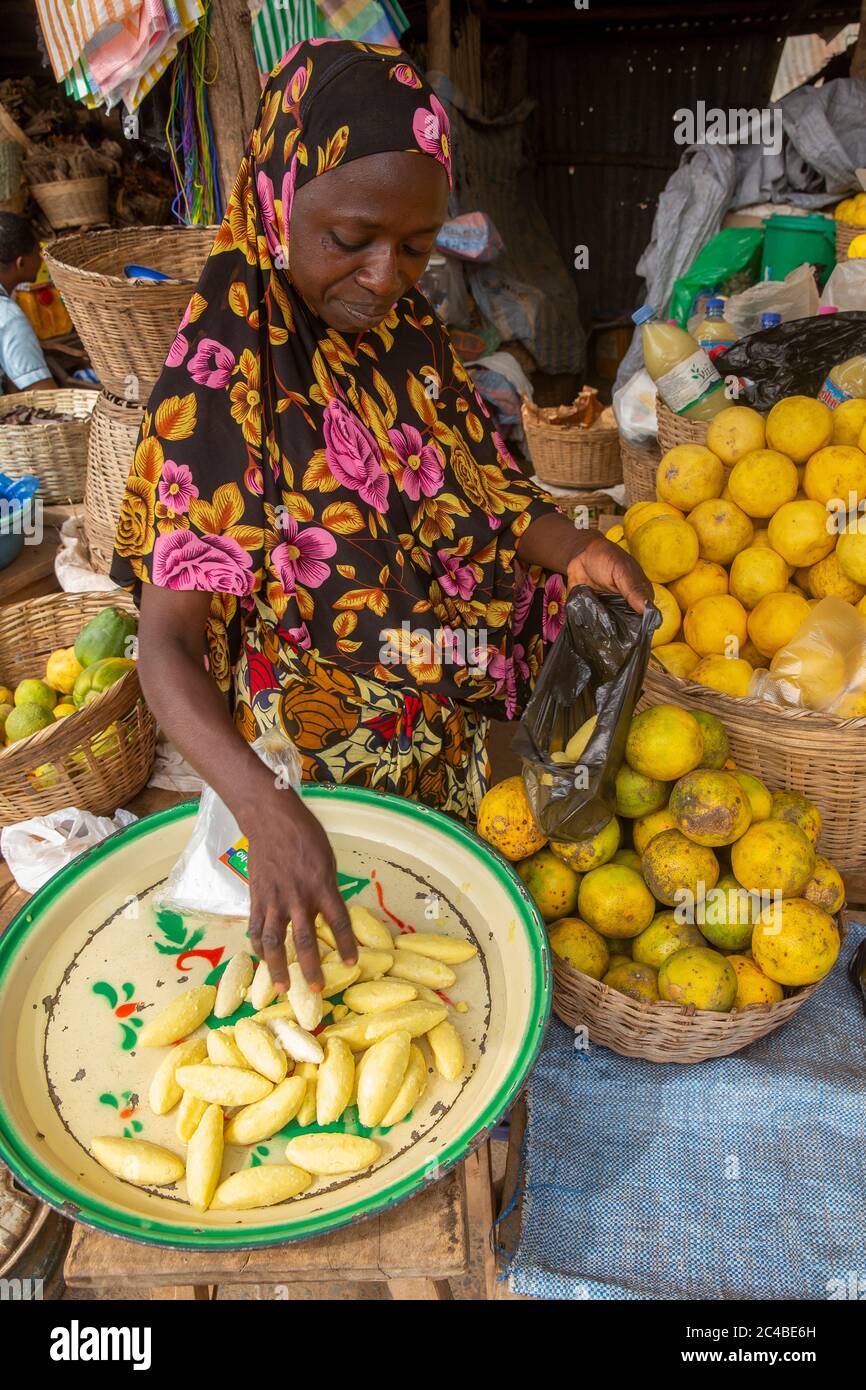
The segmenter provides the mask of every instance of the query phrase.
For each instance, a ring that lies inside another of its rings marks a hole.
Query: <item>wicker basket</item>
[[[98,397],[93,413],[90,435],[84,496],[84,529],[94,567],[100,573],[108,573],[111,565],[119,510],[133,458],[144,412],[141,408],[101,393]]]
[[[53,229],[60,230],[72,227],[84,227],[107,223],[109,219],[108,198],[108,180],[106,175],[97,175],[92,177],[60,180],[51,182],[30,184],[30,192]]]
[[[0,1274],[13,1263],[18,1249],[31,1226],[39,1207],[38,1200],[17,1186],[10,1171],[4,1164],[0,1162]]]
[[[40,478],[40,498],[47,505],[80,502],[84,494],[90,420],[98,395],[95,390],[71,389],[30,391],[0,398],[0,470],[13,478],[32,473]],[[22,404],[75,415],[75,420],[64,422],[36,421],[26,424],[3,424],[3,417]]]
[[[621,454],[626,506],[629,507],[640,501],[656,501],[656,474],[661,455],[659,448],[655,446],[644,447],[633,445],[620,436],[620,450]]]
[[[824,823],[818,847],[842,873],[866,871],[866,718],[840,720],[811,711],[786,708],[763,701],[729,696],[668,674],[651,662],[646,674],[639,710],[663,702],[695,707],[716,715],[725,724],[731,755],[740,769],[756,775],[772,789],[793,790],[806,796],[818,806]]]
[[[44,256],[53,281],[60,292],[104,389],[126,400],[134,390],[137,402],[144,406],[159,375],[214,238],[215,227],[134,227],[68,236],[49,244]],[[131,263],[147,266],[177,278],[178,283],[136,285],[125,278],[122,268]]]
[[[137,669],[133,668],[98,699],[49,727],[0,751],[0,825],[9,824],[73,805],[98,814],[112,814],[142,789],[149,777],[155,753],[156,724],[141,694]],[[81,627],[108,605],[135,611],[130,595],[120,591],[110,596],[103,593],[53,594],[0,609],[0,677],[13,688],[22,678],[43,677],[48,656],[53,650],[73,644]],[[45,769],[38,777],[34,770]],[[91,746],[97,740],[98,752]]]
[[[679,444],[706,444],[708,426],[706,422],[690,421],[673,413],[660,397],[657,400],[658,443],[661,455]]]
[[[836,263],[848,261],[848,250],[853,240],[859,235],[866,234],[866,227],[840,221],[836,221]]]
[[[553,1008],[558,1017],[571,1028],[585,1027],[592,1043],[603,1045],[622,1055],[657,1062],[692,1063],[729,1055],[783,1026],[824,981],[802,988],[776,1004],[759,1005],[728,1013],[695,1010],[694,1006],[684,1006],[664,1001],[642,1004],[583,973],[553,952],[554,997]],[[844,919],[841,915],[836,920],[844,940]]]
[[[554,423],[547,421],[536,411],[528,409],[525,400],[521,409],[522,421],[531,458],[537,475],[544,482],[580,491],[590,491],[611,486],[622,480],[622,470],[619,451],[619,433],[616,427],[599,426],[585,427],[578,424]]]

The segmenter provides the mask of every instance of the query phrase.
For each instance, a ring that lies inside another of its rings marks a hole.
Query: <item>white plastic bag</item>
[[[817,315],[819,299],[813,272],[809,265],[800,265],[790,272],[783,281],[763,281],[738,294],[731,295],[725,302],[724,316],[741,338],[760,330],[762,313],[771,311],[780,313],[783,322]],[[701,316],[696,316],[694,322],[690,321],[690,330],[698,325]]]
[[[613,393],[613,409],[620,435],[628,442],[636,446],[655,444],[657,436],[657,416],[656,412],[657,392],[656,386],[646,369],[642,368],[631,377],[626,384]]]
[[[71,861],[115,832],[136,821],[137,816],[123,809],[118,810],[113,818],[101,817],[75,807],[68,807],[46,815],[4,827],[0,836],[0,851],[19,887],[29,892],[34,892]]]
[[[204,917],[245,920],[249,918],[250,899],[248,882],[226,863],[223,857],[243,836],[233,814],[212,788],[206,785],[203,790],[194,828],[186,847],[155,898],[155,906]],[[298,790],[301,779],[301,760],[293,743],[279,729],[272,729],[259,737],[250,746],[267,766],[271,768],[282,787]]]
[[[866,310],[866,258],[856,258],[837,263],[825,285],[821,297],[821,306],[832,305],[841,311],[858,310]]]

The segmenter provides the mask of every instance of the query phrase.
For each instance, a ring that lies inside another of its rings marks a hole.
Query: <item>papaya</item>
[[[132,653],[127,641],[137,633],[137,621],[135,616],[117,608],[108,607],[93,617],[80,631],[74,646],[74,656],[81,666],[87,668],[96,662],[109,658],[131,657]]]
[[[78,709],[90,703],[137,665],[134,660],[121,657],[109,657],[96,661],[84,669],[76,679],[72,694],[73,702]]]

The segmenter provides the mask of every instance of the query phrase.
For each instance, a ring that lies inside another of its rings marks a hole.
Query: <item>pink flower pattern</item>
[[[319,588],[330,576],[330,566],[324,562],[336,552],[336,541],[329,532],[320,527],[307,527],[303,530],[293,516],[283,514],[281,529],[284,540],[273,550],[272,561],[285,591],[290,595],[294,594],[299,582],[307,588]]]
[[[327,464],[334,476],[346,487],[358,493],[359,497],[381,513],[387,511],[388,477],[381,464],[378,447],[372,435],[356,416],[352,414],[340,400],[332,397],[325,410],[323,428]]]
[[[157,536],[153,552],[153,583],[161,587],[186,591],[206,591],[240,596],[251,592],[254,582],[251,555],[232,538],[226,535],[199,536],[186,528]]]
[[[214,339],[204,337],[199,343],[195,353],[187,365],[187,369],[195,382],[214,390],[222,390],[228,386],[237,360],[230,349]]]
[[[441,489],[444,477],[444,472],[439,452],[434,444],[424,445],[420,431],[412,425],[404,425],[400,428],[388,430],[389,439],[404,467],[400,480],[404,492],[412,500],[417,502],[422,494],[426,497],[434,497]]]
[[[413,118],[413,133],[420,148],[426,153],[433,155],[445,168],[450,187],[452,183],[452,172],[450,152],[450,124],[446,111],[436,96],[431,93],[430,100],[430,109],[423,107],[417,109]]]
[[[199,491],[193,480],[191,470],[185,465],[166,459],[163,465],[161,478],[158,487],[159,500],[174,512],[184,514],[188,512],[190,501],[199,496]]]
[[[460,557],[448,554],[445,550],[439,550],[436,555],[443,567],[444,572],[439,578],[440,588],[450,597],[458,597],[464,601],[469,601],[477,585],[477,578],[471,567],[460,565]]]

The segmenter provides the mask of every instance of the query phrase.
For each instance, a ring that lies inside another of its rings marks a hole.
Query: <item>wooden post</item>
[[[251,16],[246,0],[211,0],[210,13],[209,72],[213,78],[207,94],[217,153],[217,169],[224,206],[228,201],[255,122],[261,91],[261,84],[252,43]]]
[[[860,27],[859,35],[853,51],[850,69],[850,76],[856,78],[866,78],[866,0],[861,0]]]
[[[427,0],[427,73],[438,72],[446,76],[451,76],[451,7],[450,0]]]

